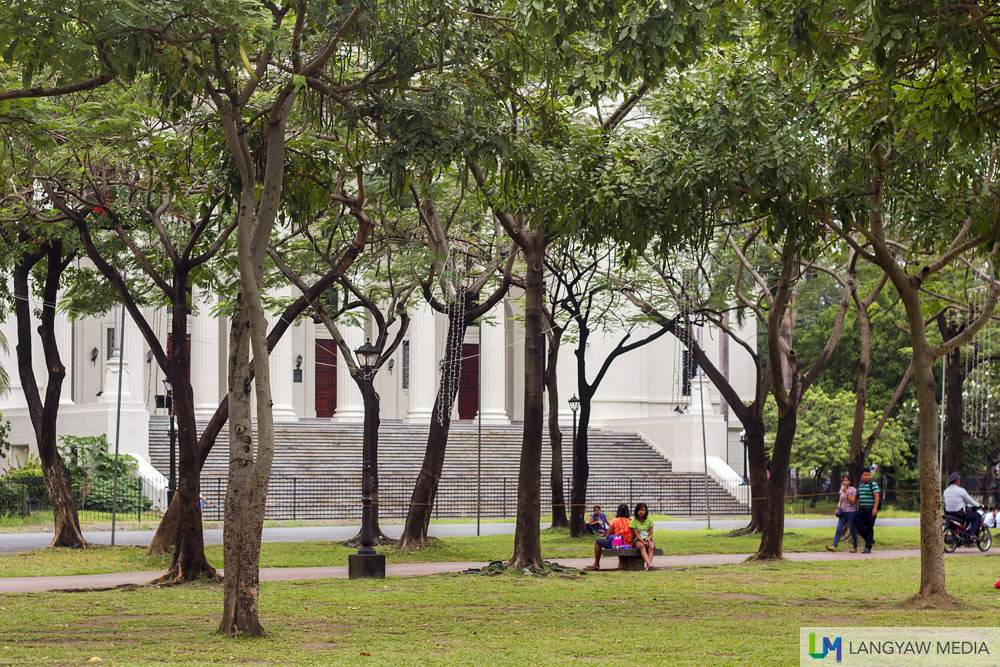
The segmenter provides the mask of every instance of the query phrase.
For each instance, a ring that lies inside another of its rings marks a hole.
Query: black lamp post
[[[362,493],[362,522],[358,552],[349,556],[349,578],[385,578],[385,556],[376,552],[374,548],[374,509],[372,499],[372,451],[375,439],[374,426],[377,415],[372,414],[375,409],[372,393],[373,389],[374,364],[380,354],[380,350],[371,344],[369,339],[355,351],[357,358],[360,362],[364,411]]]
[[[171,501],[176,490],[176,441],[175,420],[172,402],[172,386],[170,380],[164,379],[165,393],[164,402],[169,414],[169,445],[170,449],[169,464],[169,479],[167,493],[167,500],[168,506]]]
[[[581,403],[575,392],[568,401],[568,402],[572,412],[572,462],[574,478],[575,482],[575,473],[577,470],[577,412]]]
[[[741,485],[749,485],[748,474],[748,448],[746,438],[746,432],[745,429],[740,432],[740,442],[743,447],[744,453],[744,463],[743,480]]]
[[[577,412],[580,405],[580,401],[575,392],[568,402],[573,415],[573,424],[572,428],[574,452],[574,456],[577,436],[576,432],[577,426]]]

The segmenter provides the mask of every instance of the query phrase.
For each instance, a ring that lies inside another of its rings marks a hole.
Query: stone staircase
[[[354,518],[360,514],[361,425],[357,424],[335,424],[325,419],[275,424],[276,449],[268,495],[267,518]],[[647,502],[651,512],[682,516],[705,514],[707,495],[713,514],[746,514],[747,508],[716,482],[700,474],[671,472],[671,463],[636,435],[591,430],[588,434],[590,473],[587,496],[589,505],[600,504],[610,516],[619,502]],[[477,429],[475,423],[454,422],[451,429],[435,514],[442,517],[475,516],[478,502],[483,516],[500,517],[515,515],[522,426],[483,426],[481,478],[477,484]],[[382,422],[378,435],[379,515],[387,518],[405,516],[426,445],[427,426]],[[205,510],[207,519],[221,518],[228,471],[228,430],[223,430],[202,471],[202,491],[209,503]],[[163,416],[150,419],[149,452],[152,465],[169,477],[168,420]],[[542,465],[542,493],[543,513],[551,505],[550,484],[551,455],[546,436]],[[564,469],[566,494],[569,499],[572,464],[568,428],[564,434]]]

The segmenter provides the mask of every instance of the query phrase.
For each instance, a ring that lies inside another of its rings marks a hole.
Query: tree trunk
[[[794,349],[792,337],[794,326],[795,315],[794,298],[794,293],[790,294],[787,306],[783,314],[780,324],[780,335],[790,349]],[[793,371],[790,361],[782,354],[781,360],[781,372],[783,379],[783,383],[786,388],[791,386]]]
[[[259,587],[259,556],[264,511],[261,502],[266,500],[254,487],[254,453],[251,410],[251,381],[249,375],[249,350],[250,326],[244,302],[245,297],[242,289],[237,299],[230,336],[229,365],[230,429],[230,454],[229,475],[225,504],[224,541],[225,570],[223,615],[218,630],[219,634],[260,636],[265,633],[259,621],[258,591]]]
[[[933,374],[933,358],[925,339],[919,343],[915,335],[913,344],[914,379],[919,412],[918,463],[920,490],[920,500],[921,580],[919,597],[926,598],[947,596],[941,525],[941,479],[938,463],[938,405],[936,388]],[[923,316],[918,310],[912,320]]]
[[[566,510],[566,501],[564,485],[562,434],[559,425],[559,398],[557,378],[557,367],[559,348],[563,331],[560,327],[550,327],[548,333],[548,341],[545,383],[548,395],[549,410],[548,427],[552,461],[550,472],[550,479],[552,510],[552,527],[563,528],[569,526]]]
[[[946,385],[945,398],[945,437],[944,468],[943,473],[948,474],[955,472],[964,473],[964,403],[963,390],[965,376],[960,346],[944,357]]]
[[[758,418],[748,418],[742,422],[745,431],[751,499],[750,505],[751,517],[748,525],[731,533],[735,536],[747,534],[754,534],[763,532],[767,516],[768,496],[767,457],[764,437],[765,433],[763,420]]]
[[[770,466],[770,476],[766,483],[769,501],[763,513],[764,519],[761,541],[757,552],[750,560],[769,560],[782,558],[784,519],[785,505],[784,501],[787,482],[790,452],[797,424],[797,401],[795,401],[784,415],[779,415],[778,423]]]
[[[860,480],[860,475],[865,463],[863,432],[868,400],[867,390],[870,366],[870,352],[871,344],[869,319],[864,305],[857,302],[860,345],[857,373],[855,410],[851,433],[849,437],[849,471],[851,476],[852,484],[856,485]],[[831,492],[840,481],[839,479],[831,478]]]
[[[373,225],[363,220],[354,239],[342,255],[339,264],[319,280],[305,293],[285,309],[270,331],[267,341],[269,352],[278,343],[292,322],[309,307],[309,304],[327,290],[337,278],[345,274],[363,248]],[[149,554],[163,554],[168,552],[175,539],[177,527],[180,519],[180,501],[172,501],[161,519],[149,548]],[[228,395],[222,401],[198,440],[199,466],[203,466],[209,455],[219,434],[227,423],[229,412]],[[252,362],[249,375],[252,380],[254,374]]]
[[[24,258],[14,267],[15,312],[17,331],[16,353],[19,373],[42,467],[43,481],[53,509],[54,535],[49,547],[86,547],[90,545],[82,536],[72,484],[57,448],[57,416],[65,370],[57,348],[54,329],[55,306],[59,281],[63,270],[61,243],[57,242],[46,250],[48,262],[44,292],[41,322],[38,331],[41,338],[47,371],[47,383],[44,402],[41,397],[34,374],[31,331],[31,309],[29,303],[29,277],[31,269],[43,256],[42,251]]]
[[[426,544],[429,525],[441,476],[450,427],[451,414],[458,388],[458,383],[447,384],[442,382],[439,386],[432,413],[423,463],[412,494],[406,520],[398,546],[402,549],[418,549]],[[449,313],[449,330],[447,340],[464,340],[467,326],[464,313]],[[461,359],[456,358],[456,352],[461,352],[458,346],[445,345],[444,367],[455,373],[460,366]],[[452,389],[450,397],[446,392],[446,385]]]
[[[518,483],[517,515],[513,551],[508,567],[517,569],[542,565],[540,538],[540,478],[544,415],[543,410],[543,385],[542,376],[543,362],[542,304],[543,290],[543,261],[547,240],[545,230],[541,229],[527,235],[530,242],[522,247],[526,261],[525,290],[525,366],[524,421]]]
[[[589,391],[581,391],[580,398],[580,413],[573,453],[573,476],[570,524],[571,536],[576,537],[582,535],[587,507],[587,487],[589,479],[589,472],[588,431],[591,414],[593,394]]]
[[[173,557],[170,570],[157,580],[176,584],[197,580],[201,578],[217,579],[217,573],[205,556],[200,503],[200,480],[201,464],[195,415],[193,390],[190,380],[190,356],[185,342],[187,334],[187,313],[183,303],[177,302],[172,309],[171,336],[173,342],[164,372],[172,386],[172,408],[177,427],[177,472],[178,486],[173,500],[177,503],[177,529],[175,533]],[[186,272],[181,271],[174,274],[175,293],[186,295],[188,276]]]
[[[886,168],[885,156],[876,154],[877,173],[873,174],[871,211],[869,218],[873,251],[878,264],[889,277],[906,310],[909,332],[911,338],[913,375],[918,405],[918,465],[920,489],[920,531],[921,564],[920,587],[917,597],[931,603],[947,600],[941,518],[941,479],[938,461],[938,411],[937,390],[933,373],[934,352],[929,343],[920,295],[920,284],[901,268],[885,240],[882,224],[882,174]]]
[[[198,454],[192,388],[186,372],[173,372],[170,379],[174,398],[173,407],[178,429],[178,485],[173,502],[177,504],[178,523],[174,543],[173,557],[169,570],[156,581],[165,583],[178,584],[205,578],[212,580],[219,579],[215,569],[205,557],[200,504],[200,467]]]

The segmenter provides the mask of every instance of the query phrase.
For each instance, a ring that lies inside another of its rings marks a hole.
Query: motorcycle
[[[981,519],[978,534],[973,534],[962,520],[949,514],[944,514],[943,521],[944,552],[949,553],[954,552],[958,546],[977,546],[983,553],[990,549],[992,542],[992,537],[990,531]],[[982,518],[985,513],[981,508],[976,509]]]

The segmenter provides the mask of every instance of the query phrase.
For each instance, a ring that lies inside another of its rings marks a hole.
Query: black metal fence
[[[26,516],[37,513],[51,511],[52,507],[42,480],[36,478],[0,480],[0,516]],[[119,518],[141,520],[143,516],[150,514],[155,503],[162,508],[165,498],[165,490],[155,488],[138,478],[119,479],[116,510]],[[74,495],[77,501],[78,514],[81,520],[96,521],[111,521],[114,494],[113,482],[109,480],[91,480],[74,483]]]
[[[361,515],[361,476],[338,477],[275,477],[270,480],[265,519],[355,519]],[[706,485],[701,478],[649,477],[629,480],[590,480],[587,486],[587,510],[597,504],[611,516],[619,503],[646,502],[652,513],[686,516],[704,514],[706,510]],[[448,477],[441,480],[434,506],[434,517],[475,517],[478,504],[482,516],[500,518],[516,516],[517,477],[484,477],[480,486],[475,477]],[[416,477],[386,476],[379,479],[378,511],[381,518],[406,518]],[[202,494],[206,500],[202,516],[207,520],[222,520],[227,482],[226,478],[202,478]],[[713,483],[709,488],[713,513],[739,515],[747,513],[746,507]],[[551,509],[551,491],[545,479],[542,490],[542,512]],[[567,479],[564,486],[568,504],[571,496],[571,480]]]

